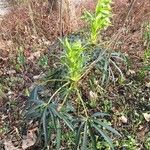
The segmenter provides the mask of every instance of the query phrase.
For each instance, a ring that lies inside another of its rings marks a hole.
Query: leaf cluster
[[[55,148],[58,150],[61,148],[61,140],[64,130],[68,130],[70,129],[76,135],[74,143],[73,148],[77,150],[80,147],[84,150],[88,149],[89,143],[91,142],[93,149],[96,150],[97,148],[97,137],[101,137],[108,142],[108,143],[112,149],[114,149],[113,144],[110,138],[107,134],[107,130],[119,136],[121,136],[117,131],[106,123],[104,122],[104,118],[102,117],[109,117],[109,115],[105,113],[103,113],[97,112],[92,115],[88,117],[80,116],[73,116],[74,112],[75,114],[75,110],[71,105],[67,105],[67,107],[60,109],[59,105],[56,100],[51,103],[47,103],[40,99],[40,93],[44,90],[42,87],[38,86],[34,88],[34,89],[31,93],[28,103],[28,104],[32,105],[32,109],[31,106],[25,115],[25,118],[31,120],[36,120],[39,122],[41,130],[40,135],[44,137],[45,147],[45,148],[49,149],[50,142],[52,138],[52,135],[55,134],[55,138],[56,142]],[[67,129],[64,129],[66,125]]]
[[[84,19],[89,23],[89,27],[91,32],[90,41],[94,44],[98,43],[97,42],[97,38],[100,32],[101,31],[105,29],[110,25],[111,25],[110,19],[111,15],[111,8],[110,3],[111,5],[111,0],[98,0],[97,6],[96,7],[95,12],[94,14],[89,12],[90,11],[85,11],[85,13],[83,17],[83,19]]]

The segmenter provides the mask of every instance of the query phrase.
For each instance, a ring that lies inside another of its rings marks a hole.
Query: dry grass
[[[49,40],[51,41],[56,39],[58,37],[59,33],[58,22],[59,22],[58,18],[58,13],[54,11],[50,14],[48,12],[49,9],[47,4],[45,3],[47,2],[42,2],[30,1],[29,5],[26,3],[22,3],[19,7],[12,9],[12,11],[5,17],[4,18],[1,23],[1,29],[0,27],[1,32],[1,36],[4,41],[6,41],[11,40],[14,45],[15,46],[30,47],[30,46],[42,44],[42,42]]]
[[[144,23],[150,21],[150,1],[148,0],[131,0],[133,1],[125,0],[114,0],[113,9],[114,16],[113,17],[113,26],[108,29],[109,30],[108,32],[109,36],[111,36],[114,41],[114,39],[117,41],[121,41],[121,45],[117,45],[120,47],[116,47],[126,52],[130,52],[130,51],[134,52],[138,50],[139,51],[143,51],[143,27]]]
[[[80,28],[84,26],[84,24],[81,20],[80,18],[84,9],[86,8],[89,9],[93,9],[94,5],[93,0],[89,0],[89,2],[84,4],[78,5],[77,4],[72,8],[66,4],[67,10],[64,6],[63,4],[63,10],[61,16],[59,8],[55,10],[50,10],[49,6],[47,1],[39,0],[40,1],[32,0],[24,1],[21,3],[16,0],[14,4],[13,2],[13,7],[10,13],[5,16],[1,23],[0,29],[1,35],[1,41],[11,41],[12,45],[6,48],[14,50],[18,47],[21,46],[25,48],[26,49],[30,47],[32,49],[45,49],[45,46],[50,46],[60,35],[61,34],[65,35],[74,31],[76,31]],[[74,8],[74,12],[75,18],[72,18],[74,14],[70,15],[73,10]],[[60,23],[62,20],[62,27],[60,27]],[[79,24],[75,24],[76,21]],[[61,30],[63,27],[63,31]]]
[[[19,45],[27,49],[29,48],[35,50],[41,49],[40,50],[44,49],[49,46],[59,37],[61,33],[60,28],[60,13],[59,9],[54,10],[50,12],[49,6],[46,0],[38,0],[40,1],[33,0],[29,0],[29,2],[22,0],[22,3],[18,4],[18,0],[14,0],[16,1],[14,8],[6,17],[2,20],[0,28],[1,37],[0,41],[6,42],[2,45],[6,45],[7,49],[11,49],[14,51]],[[149,0],[136,0],[132,1],[126,0],[113,0],[113,13],[114,15],[112,21],[113,26],[109,28],[106,33],[106,37],[111,37],[111,42],[115,42],[111,47],[130,53],[132,56],[137,50],[137,55],[141,55],[140,53],[144,51],[142,33],[143,28],[143,23],[150,20],[150,14],[149,12],[150,8],[150,4]],[[93,10],[95,5],[95,0],[84,1],[80,4],[73,0],[69,2],[75,2],[75,6],[73,8],[66,6],[70,9],[66,9],[64,5],[63,6],[62,22],[63,30],[63,35],[76,31],[86,25],[82,22],[80,18],[82,14],[85,9]],[[72,9],[75,9],[75,13],[71,16],[69,16]],[[135,4],[132,7],[132,2]]]

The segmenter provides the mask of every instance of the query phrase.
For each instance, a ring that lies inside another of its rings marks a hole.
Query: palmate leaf
[[[27,120],[34,120],[40,118],[41,116],[40,107],[43,105],[36,105],[38,106],[33,106],[35,107],[31,108],[26,112],[25,111],[24,118]]]
[[[105,131],[103,131],[94,123],[92,123],[92,127],[94,127],[98,132],[108,143],[113,150],[114,150],[114,147],[112,141],[104,132]]]
[[[39,86],[36,86],[32,91],[27,101],[26,100],[25,109],[29,111],[27,112],[33,111],[31,110],[35,110],[36,113],[37,110],[36,110],[39,106],[39,109],[43,104],[44,106],[44,101],[40,100],[39,97],[39,92],[43,91],[43,87]],[[37,105],[37,108],[36,107]]]
[[[39,101],[39,94],[38,96],[39,92],[40,92],[44,90],[42,86],[36,86],[32,91],[30,95],[29,100],[35,101]]]

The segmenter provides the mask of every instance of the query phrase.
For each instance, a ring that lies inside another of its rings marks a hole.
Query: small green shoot
[[[90,33],[90,40],[92,44],[96,44],[97,42],[98,37],[101,31],[105,29],[109,26],[111,25],[110,17],[112,16],[111,11],[111,0],[98,0],[97,7],[96,5],[95,13],[93,14],[87,11],[85,11],[85,13],[83,17],[83,19],[84,19],[89,23]]]
[[[68,73],[68,78],[71,78],[69,79],[75,82],[78,82],[84,70],[85,60],[84,52],[85,48],[82,45],[81,41],[77,41],[72,43],[67,41],[69,40],[66,38],[62,43],[64,47],[65,50],[63,55],[61,59],[63,64],[67,67]]]
[[[17,60],[18,64],[16,65],[16,69],[20,69],[19,70],[22,68],[23,69],[25,65],[26,59],[24,55],[23,48],[21,46],[18,50],[18,55]]]

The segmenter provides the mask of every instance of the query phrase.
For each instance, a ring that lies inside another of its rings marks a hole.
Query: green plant
[[[99,56],[90,63],[86,62],[90,59],[85,59],[88,55],[83,47],[79,41],[77,42],[69,43],[66,38],[62,43],[64,47],[64,51],[61,58],[61,62],[60,66],[52,71],[48,81],[45,82],[50,82],[51,88],[50,86],[49,97],[43,95],[41,94],[45,91],[42,86],[36,86],[32,92],[29,98],[29,104],[30,102],[29,108],[26,113],[25,118],[30,120],[35,119],[33,120],[38,120],[41,125],[41,130],[44,134],[45,147],[46,145],[48,150],[49,142],[51,138],[51,133],[56,133],[56,148],[59,149],[61,145],[62,129],[65,128],[62,123],[71,130],[76,134],[74,149],[80,148],[86,150],[88,146],[89,140],[92,141],[93,149],[97,149],[96,143],[95,139],[99,136],[104,138],[113,149],[113,145],[110,138],[107,134],[106,129],[111,132],[120,135],[119,133],[105,122],[103,117],[108,116],[107,114],[103,113],[97,112],[92,115],[89,113],[89,109],[86,104],[84,97],[83,99],[82,85],[89,77],[92,72],[91,70],[95,67],[96,63],[102,59],[103,53],[100,53]]]
[[[146,50],[144,53],[143,60],[143,64],[141,68],[140,68],[138,72],[138,76],[140,80],[144,80],[150,70],[150,64],[149,66],[150,60],[150,49]]]
[[[24,68],[24,67],[26,60],[24,55],[23,48],[21,47],[19,47],[18,52],[17,63],[19,64],[16,65],[16,69]]]
[[[149,49],[145,51],[144,54],[144,62],[146,65],[149,61],[150,63],[150,49]]]
[[[31,110],[26,113],[26,118],[29,119],[40,119],[41,129],[43,131],[44,135],[44,140],[48,150],[49,148],[49,143],[51,136],[52,133],[56,133],[56,148],[60,150],[61,144],[62,128],[62,122],[71,130],[76,134],[74,149],[78,149],[79,146],[82,140],[81,149],[85,150],[88,149],[89,138],[91,139],[93,147],[93,149],[97,149],[96,142],[96,137],[99,136],[103,137],[113,149],[113,145],[110,139],[105,130],[107,129],[109,131],[115,134],[120,136],[120,134],[114,129],[106,123],[104,121],[103,117],[108,116],[107,114],[97,112],[90,116],[85,113],[86,114],[85,118],[81,113],[80,116],[72,116],[71,112],[73,113],[74,111],[68,107],[64,108],[60,108],[56,101],[49,103],[50,101],[46,103],[40,99],[39,100],[39,95],[38,93],[43,90],[41,87],[36,87],[32,92],[29,99],[30,99],[28,102],[35,106],[31,108]],[[80,96],[80,94],[78,98],[82,98]]]
[[[63,64],[67,67],[68,77],[71,80],[75,82],[78,82],[84,70],[85,60],[86,60],[84,55],[84,51],[85,49],[82,45],[81,41],[79,41],[79,40],[72,43],[69,43],[67,37],[64,41],[64,43],[62,40],[62,43],[65,49],[64,53],[61,59]]]
[[[98,0],[97,7],[96,5],[95,13],[93,14],[87,11],[85,13],[83,17],[89,24],[90,32],[91,36],[90,34],[90,41],[94,44],[98,43],[97,42],[98,35],[101,33],[99,32],[105,29],[111,24],[110,20],[111,14],[111,8],[110,3],[111,5],[111,0]]]
[[[150,47],[150,41],[149,43],[150,39],[150,23],[148,22],[149,23],[145,23],[144,28],[144,35],[145,43],[148,50]]]
[[[148,150],[150,149],[150,131],[147,135],[146,139],[144,143],[145,148]]]
[[[147,75],[147,74],[150,70],[150,64],[149,66],[150,60],[150,41],[149,43],[150,39],[150,23],[146,23],[144,27],[144,37],[146,48],[145,53],[144,51],[143,61],[143,65],[141,69],[139,70],[138,75],[141,80],[143,80]]]
[[[122,147],[123,147],[129,150],[137,150],[138,149],[138,145],[136,140],[131,136],[128,136],[127,139],[122,141],[121,143]]]
[[[89,106],[89,102],[93,101],[94,103],[90,105],[95,105],[97,99],[96,97],[100,96],[102,87],[100,87],[111,80],[115,81],[115,76],[120,75],[123,79],[123,74],[120,68],[120,64],[125,61],[125,57],[120,53],[115,52],[111,52],[105,49],[99,47],[95,45],[89,45],[87,39],[82,39],[78,38],[72,39],[65,38],[64,40],[61,40],[63,52],[55,55],[57,59],[54,63],[54,65],[49,72],[48,76],[42,84],[35,86],[31,93],[28,101],[27,101],[25,117],[28,120],[34,120],[38,121],[40,129],[40,135],[44,142],[47,149],[53,149],[49,145],[55,146],[57,150],[61,149],[61,141],[64,136],[63,132],[71,130],[73,135],[75,135],[74,140],[72,146],[73,149],[77,149],[86,150],[92,145],[92,149],[94,150],[98,149],[97,144],[103,138],[108,144],[110,148],[114,149],[113,142],[109,136],[110,132],[119,136],[121,135],[113,128],[109,125],[105,118],[110,118],[108,114],[99,111],[94,112]],[[97,19],[101,25],[101,26],[95,28],[91,31],[92,41],[95,42],[98,34],[94,35],[96,31],[104,29],[104,27],[108,26],[108,20],[106,16],[108,16],[106,7],[109,7],[110,0],[103,1],[98,1],[96,9],[96,16],[98,13],[102,13]],[[92,93],[89,97],[87,93]],[[100,11],[103,11],[106,10],[104,14]],[[89,81],[92,83],[89,85]],[[53,143],[50,141],[56,141]],[[94,79],[94,82],[91,81]],[[96,19],[95,22],[96,25]]]
[[[42,58],[41,56],[38,62],[39,66],[40,66],[44,68],[46,68],[48,65],[48,56],[47,55],[43,55]]]

